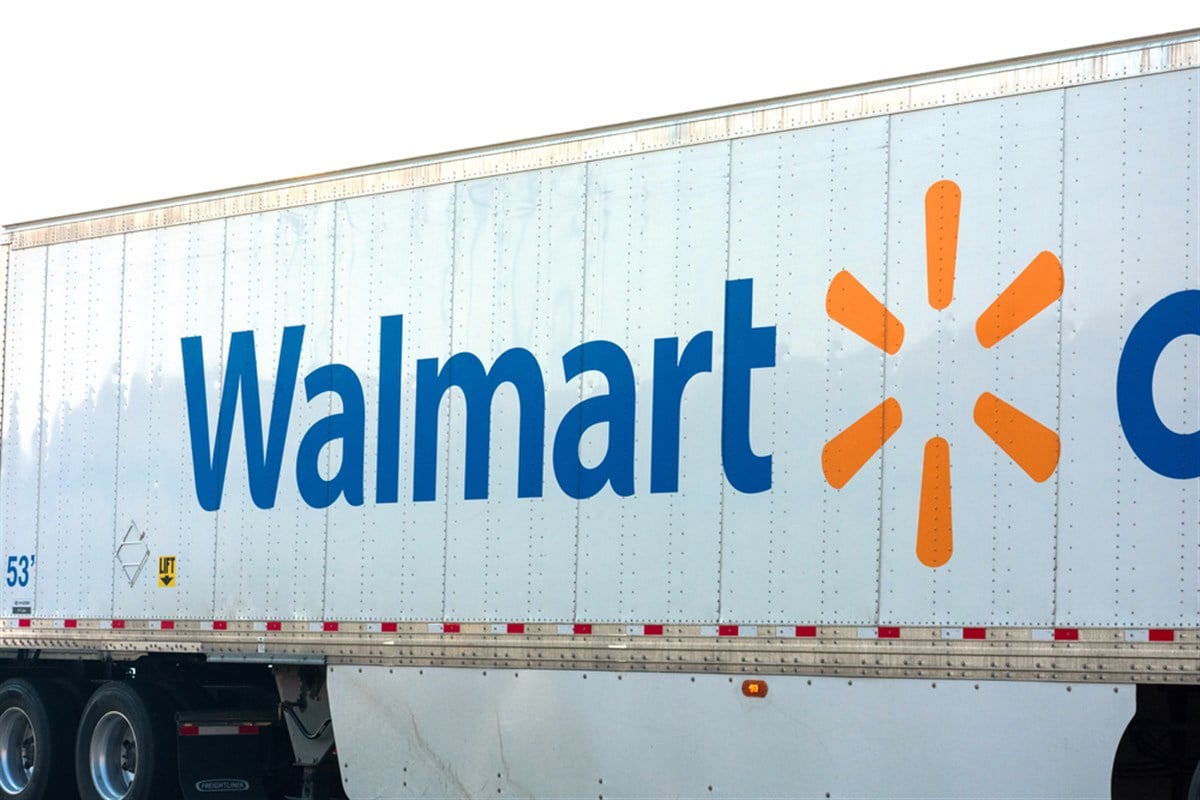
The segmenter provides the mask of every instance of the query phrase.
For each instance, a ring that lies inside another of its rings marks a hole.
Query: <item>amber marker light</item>
[[[744,696],[752,698],[761,698],[767,695],[768,688],[766,682],[762,680],[755,679],[743,681],[741,689]]]

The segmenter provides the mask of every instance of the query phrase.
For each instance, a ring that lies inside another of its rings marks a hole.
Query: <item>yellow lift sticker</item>
[[[175,556],[160,556],[158,559],[158,586],[161,588],[171,588],[175,587],[177,562]]]

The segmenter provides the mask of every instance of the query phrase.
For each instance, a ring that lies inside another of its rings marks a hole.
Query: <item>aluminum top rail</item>
[[[8,225],[0,241],[18,249],[91,238],[446,183],[803,128],[998,97],[1012,96],[1200,66],[1200,28],[1181,32],[1069,50],[669,116],[278,181]]]

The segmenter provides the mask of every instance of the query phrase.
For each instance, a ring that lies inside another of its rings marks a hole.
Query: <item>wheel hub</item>
[[[100,719],[93,730],[89,751],[89,761],[93,785],[102,800],[121,800],[126,797],[135,780],[137,772],[137,738],[128,719],[118,711],[110,711]]]
[[[36,762],[36,742],[29,717],[20,708],[10,707],[0,714],[0,788],[6,793],[12,795],[18,794],[28,786],[33,774]]]

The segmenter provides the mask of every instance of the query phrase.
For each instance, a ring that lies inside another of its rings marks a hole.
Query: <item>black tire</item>
[[[109,682],[97,689],[84,708],[75,744],[75,768],[79,795],[82,800],[159,800],[178,797],[173,705],[166,695],[152,687],[120,682]]]
[[[17,678],[0,684],[0,797],[18,800],[36,800],[69,796],[74,783],[72,744],[78,710],[60,688],[49,682]]]

